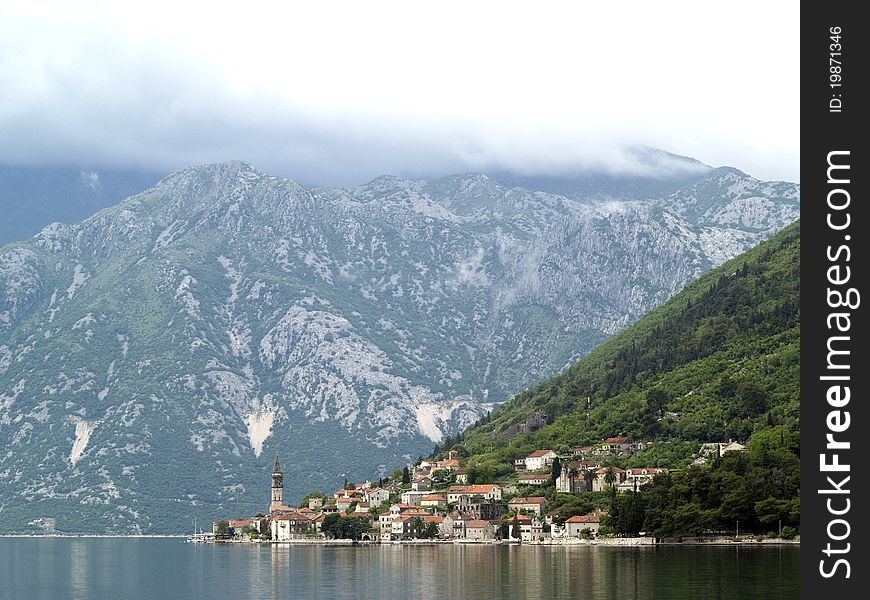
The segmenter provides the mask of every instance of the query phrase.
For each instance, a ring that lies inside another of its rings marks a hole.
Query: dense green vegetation
[[[800,519],[798,433],[784,426],[765,429],[753,436],[745,453],[730,452],[708,466],[692,467],[687,470],[657,477],[651,484],[642,487],[638,492],[619,495],[613,498],[608,523],[615,533],[631,535],[646,531],[660,538],[714,531],[735,531],[779,532],[780,526],[797,526]]]
[[[463,433],[435,446],[436,457],[452,447],[470,455],[468,471],[470,480],[483,481],[508,476],[513,470],[513,461],[543,447],[562,452],[612,436],[622,435],[661,442],[619,463],[623,466],[662,466],[678,470],[633,494],[612,498],[611,527],[621,533],[648,531],[671,535],[721,529],[761,530],[799,523],[799,457],[800,226],[798,221],[770,240],[699,278],[670,300],[560,374],[521,393]],[[688,468],[701,443],[732,439],[750,443],[746,453],[730,453],[710,464]],[[509,426],[524,420],[534,411],[544,411],[550,423],[537,431],[509,437]]]

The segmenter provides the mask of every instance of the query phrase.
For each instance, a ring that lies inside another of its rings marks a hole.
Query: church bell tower
[[[283,475],[282,468],[277,453],[272,474],[271,499],[270,510],[274,510],[275,507],[283,505]]]

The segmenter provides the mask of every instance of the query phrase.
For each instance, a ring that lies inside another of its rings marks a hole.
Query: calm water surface
[[[545,600],[550,598],[617,599],[662,598],[741,599],[756,598],[798,598],[799,548],[701,547],[625,548],[606,547],[410,546],[395,545],[350,547],[186,544],[176,539],[108,539],[0,538],[0,600],[84,599],[93,600],[247,599],[326,598],[439,600],[488,598]]]

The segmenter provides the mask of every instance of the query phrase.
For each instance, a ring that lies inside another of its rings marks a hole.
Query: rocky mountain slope
[[[482,175],[467,174],[420,182],[385,176],[360,187],[311,189],[261,173],[245,163],[232,162],[180,170],[148,190],[75,225],[51,225],[30,240],[0,249],[0,531],[84,531],[161,532],[188,529],[195,513],[203,520],[234,509],[253,513],[266,507],[272,454],[281,452],[288,498],[350,478],[377,476],[370,465],[393,466],[474,421],[484,411],[535,381],[551,376],[670,296],[696,276],[778,231],[799,216],[799,186],[761,182],[732,169],[719,169],[667,196],[629,201],[587,201],[521,188],[507,188]]]

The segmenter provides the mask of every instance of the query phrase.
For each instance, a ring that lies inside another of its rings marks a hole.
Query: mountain
[[[698,278],[672,299],[615,336],[557,376],[529,388],[461,434],[462,445],[475,456],[476,463],[496,472],[512,472],[513,460],[541,447],[567,450],[617,436],[685,442],[747,440],[773,426],[799,429],[800,297],[800,226],[797,222],[756,247]],[[513,424],[521,423],[536,411],[545,414],[550,422],[534,432],[511,436]],[[664,458],[653,452],[650,458]]]
[[[472,483],[507,479],[514,475],[514,461],[544,447],[568,455],[576,448],[594,446],[606,438],[624,436],[653,443],[630,457],[604,457],[605,465],[620,467],[663,467],[671,470],[633,493],[558,494],[553,486],[519,491],[523,495],[545,495],[561,519],[603,508],[610,512],[606,524],[614,533],[637,536],[641,530],[658,537],[692,536],[711,531],[739,531],[767,534],[782,526],[782,537],[794,537],[800,520],[800,224],[796,222],[769,240],[697,279],[674,297],[558,375],[523,392],[461,434],[447,438],[435,448],[438,459],[451,449],[468,458],[467,475]],[[727,452],[699,465],[695,457],[704,442],[725,442],[732,439],[743,441],[746,451]],[[520,432],[518,423],[546,423],[532,432]]]
[[[61,167],[16,167],[0,164],[0,212],[4,217],[0,222],[0,245],[31,237],[52,222],[76,222],[106,207],[114,205],[123,199],[151,187],[166,174],[136,169],[104,169]]]
[[[384,176],[360,187],[311,189],[258,171],[242,162],[182,169],[145,191],[74,225],[51,224],[29,240],[2,248],[0,257],[0,531],[175,532],[188,529],[195,513],[202,521],[229,511],[257,512],[265,507],[274,452],[281,453],[288,498],[350,478],[373,477],[468,425],[519,390],[556,373],[669,297],[703,272],[775,233],[799,215],[798,185],[760,182],[736,170],[711,171],[708,177],[659,198],[634,201],[580,201],[540,191],[505,187],[485,175],[468,174],[423,181]]]

